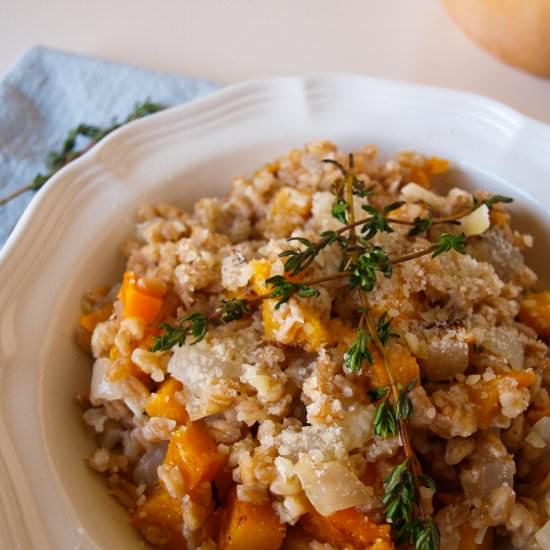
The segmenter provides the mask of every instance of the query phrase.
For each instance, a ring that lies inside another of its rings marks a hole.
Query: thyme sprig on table
[[[349,155],[347,170],[340,162],[330,159],[324,161],[337,166],[342,175],[331,186],[335,197],[332,207],[332,216],[344,225],[337,230],[321,233],[317,242],[301,237],[288,240],[302,246],[283,251],[280,255],[284,260],[285,274],[272,276],[266,280],[266,293],[247,298],[223,300],[211,315],[192,314],[182,318],[175,325],[163,324],[164,333],[154,339],[153,351],[169,350],[175,345],[182,345],[191,335],[197,343],[206,335],[209,324],[230,322],[248,315],[261,301],[275,299],[275,310],[293,298],[304,299],[320,296],[319,286],[335,280],[358,294],[362,306],[358,309],[359,319],[355,338],[343,358],[344,368],[357,376],[380,359],[389,384],[368,390],[375,407],[374,434],[383,438],[399,436],[404,449],[405,459],[393,469],[384,481],[383,501],[385,518],[393,526],[399,540],[413,544],[417,550],[439,550],[439,534],[436,524],[423,508],[420,496],[422,487],[435,491],[433,480],[424,474],[410,441],[407,424],[413,413],[413,405],[410,394],[421,380],[412,380],[404,388],[397,380],[386,350],[391,338],[399,336],[392,331],[391,320],[385,313],[376,320],[368,302],[368,294],[376,287],[379,274],[390,279],[396,265],[425,256],[435,257],[453,251],[464,255],[467,240],[464,233],[442,233],[427,247],[396,257],[389,256],[383,248],[371,243],[377,234],[394,232],[393,224],[410,225],[409,238],[430,234],[430,229],[437,224],[461,225],[460,219],[471,213],[484,204],[490,209],[497,203],[510,202],[511,198],[495,195],[483,201],[475,200],[468,210],[451,216],[434,218],[431,212],[424,218],[416,218],[413,222],[389,216],[402,206],[403,202],[395,202],[379,210],[368,204],[362,206],[368,217],[355,220],[354,197],[365,198],[373,192],[353,172],[353,156]],[[299,278],[316,259],[320,252],[336,244],[340,247],[340,268],[337,272],[318,279]]]
[[[79,157],[113,131],[128,123],[164,109],[164,106],[146,100],[142,103],[136,104],[134,108],[125,119],[119,122],[115,120],[107,127],[100,127],[83,123],[70,130],[60,149],[49,153],[46,163],[47,172],[37,174],[29,184],[24,185],[5,197],[0,198],[0,207],[28,191],[37,191],[58,171],[72,161]],[[82,148],[77,149],[78,138],[83,138],[88,141]]]

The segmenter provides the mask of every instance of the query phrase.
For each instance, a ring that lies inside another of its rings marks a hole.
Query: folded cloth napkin
[[[27,51],[0,82],[0,199],[31,181],[38,172],[46,173],[45,160],[49,152],[61,146],[69,130],[81,123],[85,123],[103,127],[111,124],[113,119],[122,120],[130,113],[135,105],[147,99],[168,106],[184,102],[214,90],[219,86],[206,81],[144,69],[41,47],[36,47]],[[4,243],[32,196],[31,191],[0,207],[0,248]]]

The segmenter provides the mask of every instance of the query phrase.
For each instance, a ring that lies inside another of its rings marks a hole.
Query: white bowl
[[[82,294],[87,288],[119,280],[124,262],[117,245],[132,231],[134,213],[140,204],[171,200],[188,207],[201,196],[225,193],[232,176],[251,173],[265,161],[314,139],[330,139],[346,150],[366,143],[378,144],[384,156],[401,149],[414,149],[450,159],[461,170],[452,175],[463,184],[515,196],[518,225],[536,235],[535,247],[528,260],[549,281],[546,254],[550,247],[550,128],[490,100],[462,93],[354,76],[276,79],[239,84],[125,127],[55,176],[31,203],[0,255],[0,548],[8,550],[135,549],[137,539],[128,524],[126,512],[108,495],[103,480],[88,469],[83,460],[95,446],[84,429],[74,395],[88,387],[91,361],[78,350],[74,338]]]

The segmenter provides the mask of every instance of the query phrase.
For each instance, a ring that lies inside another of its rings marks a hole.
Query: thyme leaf
[[[353,373],[358,373],[361,371],[364,360],[366,361],[372,366],[373,358],[369,349],[369,345],[371,340],[370,338],[363,329],[359,329],[353,343],[344,355],[344,364],[347,369]]]
[[[432,226],[433,219],[431,214],[426,218],[416,217],[413,222],[413,226],[407,235],[411,236],[419,236],[423,234],[427,234]]]
[[[273,288],[270,294],[270,298],[279,298],[274,308],[276,309],[280,308],[280,306],[288,301],[295,293],[301,298],[306,298],[319,296],[319,290],[306,284],[293,282],[280,275],[277,275],[269,278],[265,281],[267,286],[271,285]]]
[[[378,321],[377,331],[379,339],[383,346],[385,346],[391,337],[399,337],[399,335],[391,330],[391,326],[392,318],[389,317],[385,311],[380,317]]]
[[[401,419],[406,420],[412,416],[413,410],[413,406],[411,401],[409,397],[409,393],[413,390],[416,384],[416,380],[412,380],[404,389],[400,387],[400,392],[399,397],[396,404],[395,411],[395,415],[398,420]]]
[[[454,234],[442,233],[439,237],[435,247],[432,253],[432,259],[444,253],[449,251],[454,250],[461,254],[465,254],[467,252],[465,250],[466,238],[464,233]]]
[[[389,388],[385,387],[376,387],[378,388],[373,388],[369,390],[367,392],[372,401],[374,402],[378,401],[387,395]]]
[[[387,278],[391,277],[393,269],[392,264],[385,251],[380,247],[372,247],[371,249],[364,252],[359,256],[356,263],[352,263],[348,269],[351,273],[349,279],[351,288],[359,288],[366,292],[370,292],[376,284],[376,273],[381,272]]]
[[[222,322],[227,323],[241,318],[252,310],[245,300],[237,299],[226,300],[222,299],[220,305],[217,310],[218,313]]]
[[[392,406],[388,398],[386,398],[379,403],[376,409],[374,421],[374,433],[379,436],[385,439],[398,433],[398,425],[396,416]]]
[[[343,224],[348,224],[348,204],[346,200],[342,198],[336,198],[332,206],[331,211],[332,216],[336,219]]]
[[[370,205],[363,205],[362,209],[369,213],[371,217],[363,225],[360,230],[365,240],[370,240],[379,232],[393,233],[393,229],[389,224],[384,214],[380,212],[374,207]]]

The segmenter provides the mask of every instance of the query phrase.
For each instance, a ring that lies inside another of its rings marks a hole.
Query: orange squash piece
[[[415,379],[420,384],[420,370],[416,359],[406,347],[399,345],[389,345],[387,348],[387,354],[389,365],[392,370],[396,383],[400,384],[404,387]],[[384,387],[389,385],[390,381],[381,356],[375,352],[372,370],[370,375],[373,387]]]
[[[123,279],[123,283],[119,293],[119,297],[123,305],[125,318],[136,317],[140,318],[147,324],[153,322],[160,312],[163,304],[163,298],[139,286],[138,285],[138,280],[134,273],[130,272],[125,272]]]
[[[147,497],[144,503],[138,506],[131,518],[131,523],[145,539],[155,547],[170,550],[186,550],[187,546],[184,538],[182,534],[182,529],[183,523],[181,501],[172,497],[163,488],[159,488]]]
[[[339,546],[349,545],[354,548],[384,550],[390,550],[394,548],[391,536],[391,528],[389,524],[377,524],[372,521],[364,514],[360,512],[355,508],[348,508],[326,517],[322,516],[314,510],[302,517],[300,523],[304,529],[319,541]]]
[[[492,528],[488,529],[481,543],[476,543],[475,540],[477,530],[472,527],[470,523],[464,523],[458,528],[460,540],[459,546],[460,550],[491,550],[493,546],[494,537]]]
[[[491,224],[501,227],[505,227],[509,225],[511,217],[509,213],[504,211],[493,208],[490,212],[490,216]]]
[[[523,323],[531,327],[541,338],[550,339],[550,291],[535,293],[529,295],[520,302],[519,320]]]
[[[191,422],[174,432],[170,440],[164,462],[166,466],[178,467],[189,491],[194,489],[203,482],[212,482],[220,469],[226,461],[226,457],[218,452],[215,442],[199,422]]]
[[[183,385],[177,380],[173,378],[169,378],[163,383],[156,392],[151,394],[146,403],[145,408],[145,412],[151,417],[161,417],[175,420],[179,425],[184,424],[188,421],[188,416],[184,405],[179,402],[176,395],[183,390]]]
[[[322,346],[334,342],[334,338],[327,323],[323,322],[319,315],[301,299],[298,306],[304,319],[304,324],[296,324],[294,328],[286,333],[283,344],[301,346],[307,351],[316,351]],[[265,300],[261,306],[265,338],[270,341],[276,340],[276,333],[281,326],[275,317],[275,300]],[[271,290],[265,284],[265,280],[271,276],[271,264],[265,260],[258,260],[251,264],[254,271],[252,278],[252,287],[258,295],[265,294]],[[297,280],[301,277],[288,277],[289,280]]]
[[[501,409],[499,397],[498,382],[503,378],[513,378],[517,380],[519,389],[525,388],[532,384],[536,379],[536,375],[530,371],[513,371],[503,375],[497,375],[494,379],[487,381],[482,379],[476,385],[465,385],[471,402],[478,406],[478,423],[480,428],[484,429],[488,428],[491,422],[499,413]]]
[[[411,166],[411,172],[409,176],[409,180],[427,189],[432,188],[432,177],[446,173],[449,169],[449,164],[447,160],[436,157],[433,157],[426,160],[423,166]]]
[[[449,171],[449,163],[446,159],[442,159],[437,157],[432,157],[426,161],[426,166],[429,171],[431,175],[440,175]]]
[[[111,315],[113,311],[113,304],[109,303],[100,308],[93,311],[80,317],[80,326],[90,333],[93,332],[97,324],[101,322],[106,321]]]
[[[230,495],[222,522],[219,546],[219,550],[280,550],[285,537],[286,527],[279,520],[270,501],[263,504],[255,504],[238,500],[234,491]]]

